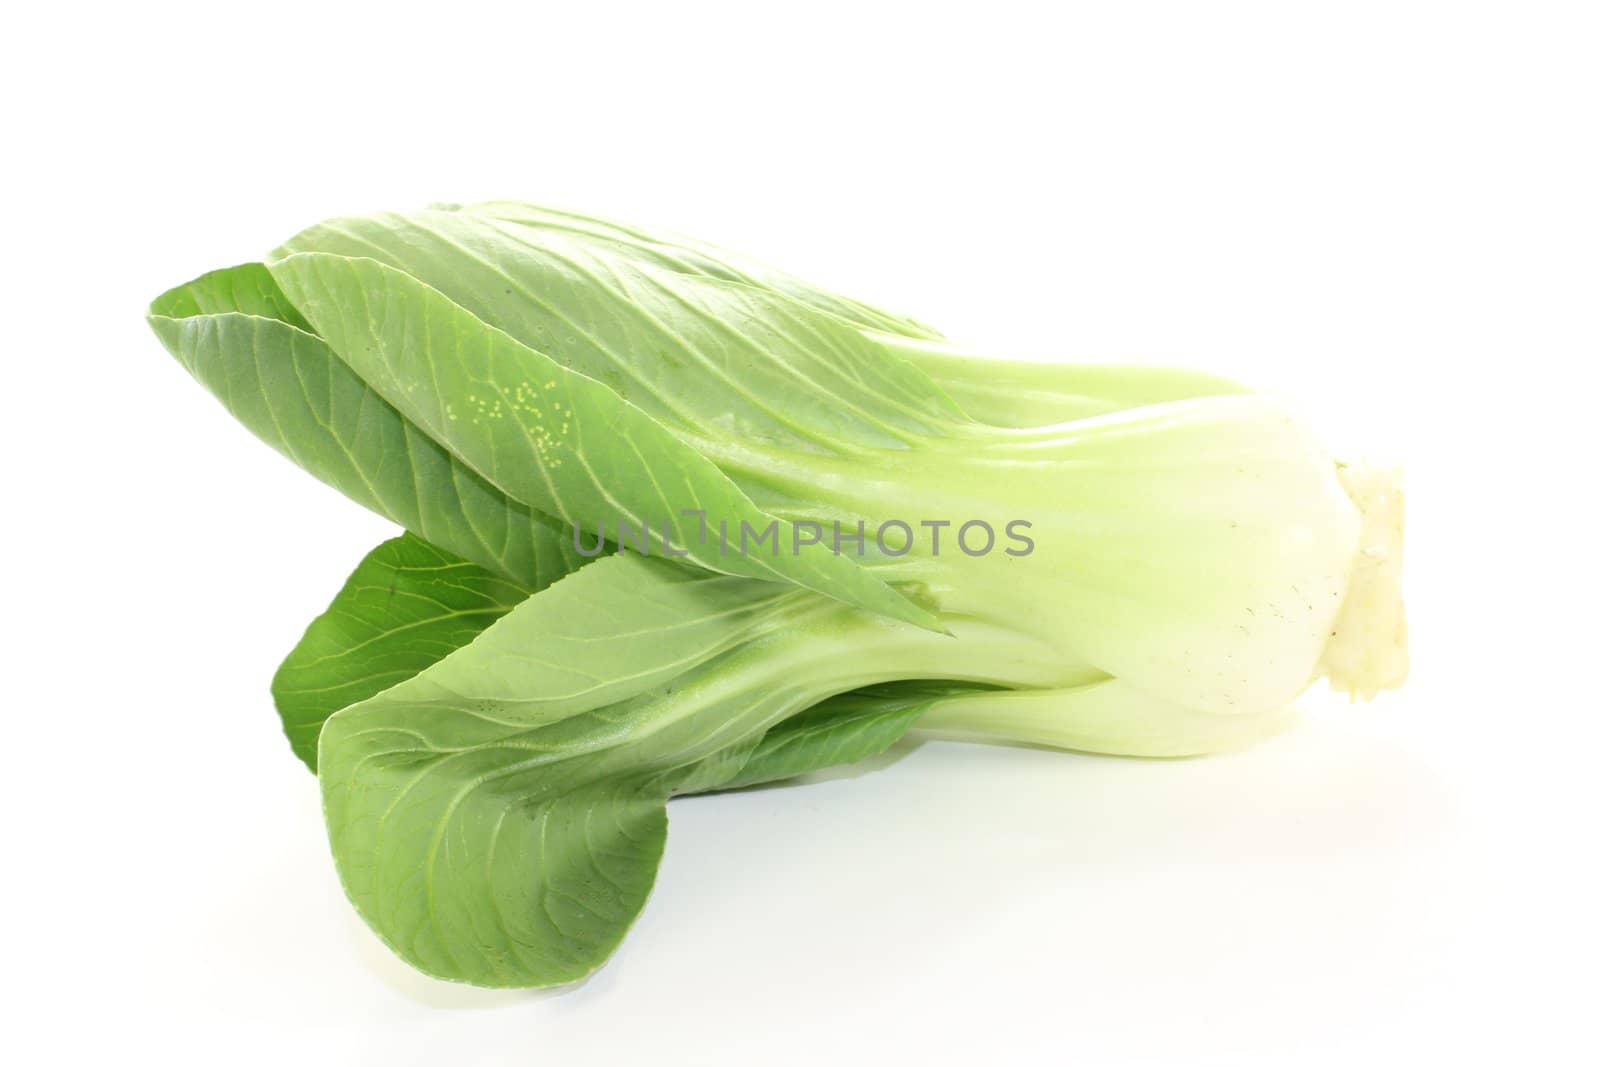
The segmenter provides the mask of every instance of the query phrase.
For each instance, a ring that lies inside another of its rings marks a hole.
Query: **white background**
[[[138,1046],[180,1063],[934,1063],[1231,1064],[1593,1062],[1596,971],[1595,394],[1600,276],[1599,37],[1584,4],[959,5],[959,18],[919,5],[510,5],[351,8],[321,4],[26,6],[4,30],[5,512],[5,962],[13,1062],[120,1060]],[[338,213],[495,197],[525,197],[676,229],[731,245],[993,348],[1188,364],[1241,376],[1298,408],[1341,454],[1407,461],[1414,680],[1369,707],[1308,695],[1306,728],[1244,755],[1170,764],[929,743],[856,777],[673,803],[671,839],[654,898],[612,963],[579,989],[539,994],[476,991],[423,979],[389,957],[341,898],[319,827],[315,785],[281,740],[266,688],[277,661],[385,527],[251,439],[167,357],[140,317],[153,295],[206,269],[254,258],[300,227]]]

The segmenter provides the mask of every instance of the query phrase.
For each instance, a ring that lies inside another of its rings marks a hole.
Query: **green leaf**
[[[665,800],[701,760],[741,742],[748,744],[797,698],[774,687],[757,694],[724,671],[730,651],[781,631],[799,606],[831,603],[775,584],[712,575],[637,556],[599,559],[518,606],[471,643],[414,677],[333,715],[323,726],[319,762],[330,839],[340,876],[356,908],[398,954],[428,974],[486,985],[544,985],[574,980],[596,968],[613,950],[649,893],[665,838]]]
[[[419,673],[471,641],[536,590],[516,584],[407,534],[380,544],[362,560],[328,608],[310,626],[275,674],[272,691],[286,733],[296,754],[315,772],[317,741],[323,722],[341,708],[367,699]],[[698,769],[706,784],[693,790],[680,783],[678,792],[734,788],[792,777],[877,754],[897,740],[932,701],[971,691],[967,684],[916,682],[879,685],[841,694],[778,724],[747,752],[719,752]]]
[[[497,201],[450,209],[527,229],[539,234],[555,234],[634,260],[677,273],[698,275],[778,293],[862,328],[915,338],[936,339],[941,335],[928,326],[908,318],[892,314],[822,288],[733,251],[685,237],[522,202]]]
[[[317,742],[323,722],[342,707],[364,700],[420,672],[467,643],[535,591],[435,547],[407,533],[379,545],[362,560],[328,608],[311,625],[277,671],[271,688],[286,734],[296,754],[315,772]]]
[[[374,261],[320,253],[297,253],[271,263],[273,275],[296,306],[356,374],[415,423],[510,497],[594,531],[646,526],[658,536],[665,528],[684,559],[713,571],[803,586],[877,613],[934,628],[932,616],[847,557],[821,544],[802,545],[790,525],[763,512],[710,461],[604,385],[516,341],[409,275]],[[689,505],[702,512],[711,530],[724,521],[730,530],[776,528],[774,552],[721,552],[715,536],[702,540],[703,528],[683,515]]]
[[[706,788],[724,790],[778,781],[876,756],[901,739],[929,707],[954,695],[971,691],[972,686],[960,683],[910,682],[866,687],[832,697],[776,725],[763,736],[732,776]]]
[[[247,263],[215,270],[167,291],[153,301],[149,311],[152,318],[180,320],[212,315],[235,313],[280,321],[305,332],[311,332],[310,326],[283,294],[262,263]]]
[[[610,556],[588,565],[516,606],[472,641],[413,677],[334,714],[322,727],[318,771],[333,852],[344,887],[363,916],[399,955],[429,974],[486,985],[545,985],[575,980],[597,967],[617,945],[648,894],[663,845],[670,796],[784,776],[876,751],[896,737],[924,696],[972,688],[886,689],[838,704],[790,728],[783,721],[842,692],[922,674],[981,675],[1010,639],[973,647],[791,587],[704,572],[638,556]]]
[[[653,267],[569,236],[460,212],[428,210],[335,220],[303,231],[275,252],[271,265],[298,252],[373,259],[414,279],[487,324],[611,390],[731,470],[779,463],[789,451],[847,455],[866,448],[898,447],[940,432],[960,412],[923,373],[886,353],[881,343],[849,324],[779,293]],[[308,310],[297,292],[295,305]]]
[[[563,525],[516,502],[451,455],[375,393],[314,334],[261,264],[247,264],[210,273],[161,295],[150,307],[149,323],[177,360],[255,435],[330,486],[442,548],[534,588],[569,570],[580,560]]]
[[[779,294],[880,336],[873,340],[889,351],[873,354],[884,361],[898,357],[924,373],[973,419],[990,425],[1021,428],[1051,425],[1149,404],[1193,397],[1246,392],[1242,386],[1218,376],[1171,368],[995,358],[986,353],[954,348],[926,325],[878,310],[820,288],[737,253],[688,238],[525,203],[502,201],[457,208],[461,212],[491,219],[510,234],[518,226],[548,246],[552,236],[674,273],[696,275]]]

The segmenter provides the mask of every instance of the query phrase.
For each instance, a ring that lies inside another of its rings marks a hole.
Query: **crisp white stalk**
[[[1277,734],[1294,723],[1298,715],[1291,706],[1250,714],[1218,714],[1177,706],[1141,692],[1123,679],[1106,678],[1080,686],[1062,689],[977,692],[941,699],[918,718],[917,728],[922,734],[961,740],[994,740],[1040,744],[1083,752],[1142,757],[1184,757],[1240,749]]]
[[[952,548],[948,529],[944,551],[933,557],[925,540],[897,569],[931,588],[945,617],[975,618],[1030,636],[1065,663],[1086,664],[1119,684],[1099,690],[1032,694],[1014,702],[972,698],[931,711],[927,720],[942,729],[1129,754],[1175,754],[1231,745],[1281,726],[1284,709],[1314,680],[1327,674],[1335,687],[1368,696],[1405,678],[1404,620],[1399,591],[1401,502],[1392,474],[1336,464],[1316,440],[1277,406],[1255,395],[1203,397],[1138,407],[1051,427],[982,431],[955,445],[948,440],[840,463],[804,456],[782,473],[769,468],[753,480],[809,502],[792,514],[824,522],[866,519],[869,530],[890,519],[982,519],[1000,530],[1012,518],[1028,520],[1036,548],[1020,559],[997,551],[976,559]],[[1195,715],[1241,717],[1249,723],[1188,725]]]

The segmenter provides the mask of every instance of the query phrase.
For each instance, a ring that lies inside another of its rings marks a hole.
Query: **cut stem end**
[[[1340,467],[1337,475],[1361,516],[1360,545],[1343,604],[1323,652],[1320,668],[1334,690],[1351,694],[1352,699],[1372,700],[1381,690],[1397,688],[1405,681],[1409,670],[1406,618],[1401,590],[1404,537],[1404,499],[1399,468],[1357,464]]]

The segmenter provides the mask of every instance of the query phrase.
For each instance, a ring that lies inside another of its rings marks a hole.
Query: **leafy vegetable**
[[[296,754],[315,771],[317,744],[323,722],[340,709],[377,695],[395,683],[410,678],[462,646],[532,594],[532,589],[446,553],[409,533],[382,544],[364,558],[328,610],[314,621],[273,678],[272,692],[287,735]]]
[[[731,251],[678,235],[659,233],[575,213],[518,202],[503,201],[463,207],[443,207],[493,222],[507,232],[525,231],[532,242],[555,234],[620,258],[677,273],[703,276],[780,294],[837,317],[860,328],[917,338],[937,339],[940,334],[914,320],[877,309],[847,297],[832,293]]]
[[[571,554],[570,539],[557,522],[506,496],[387,404],[307,327],[261,264],[248,264],[211,273],[160,296],[152,305],[148,321],[179,361],[258,437],[334,488],[440,547],[534,588],[550,578],[552,555]]]
[[[167,347],[253,431],[315,475],[410,531],[374,549],[284,662],[272,687],[293,748],[319,774],[335,861],[354,905],[397,953],[430,974],[495,986],[573,981],[605,961],[646,899],[664,843],[668,798],[777,780],[878,754],[911,729],[1131,755],[1191,755],[1244,745],[1284,727],[1293,698],[1319,676],[1363,696],[1403,681],[1405,628],[1399,593],[1402,511],[1393,473],[1338,465],[1280,409],[1229,381],[1185,371],[994,359],[952,346],[926,327],[698,242],[528,205],[502,203],[335,220],[299,233],[261,263],[210,273],[157,299],[150,320]]]
[[[772,521],[706,459],[684,445],[663,426],[596,381],[486,325],[415,278],[371,260],[301,252],[271,264],[275,278],[352,369],[424,431],[514,499],[599,533],[625,525],[655,530],[689,562],[728,573],[790,581],[896,617],[927,625],[929,617],[867,572],[819,546],[776,556],[724,554],[694,538],[681,512],[690,506],[730,523],[764,528]]]
[[[936,332],[916,321],[874,309],[704,242],[513,201],[493,203],[449,209],[493,220],[498,227],[535,243],[553,235],[595,250],[673,272],[738,283],[785,296],[872,333],[875,340],[924,373],[974,419],[1004,426],[1040,426],[1106,413],[1138,405],[1193,397],[1244,392],[1240,385],[1213,375],[1170,368],[1065,364],[1055,360],[1007,359],[946,344]]]
[[[419,673],[463,646],[532,594],[531,590],[406,534],[381,544],[363,559],[325,613],[318,617],[278,670],[271,688],[293,751],[314,771],[321,724],[340,709],[367,699]],[[971,686],[917,682],[877,686],[833,698],[777,725],[765,735],[734,780],[714,783],[717,788],[735,788],[791,777],[880,753],[907,731],[918,715],[935,701],[974,691]]]

